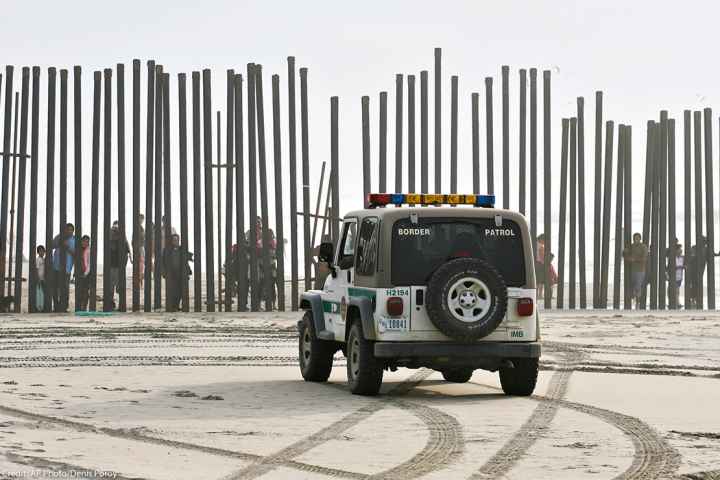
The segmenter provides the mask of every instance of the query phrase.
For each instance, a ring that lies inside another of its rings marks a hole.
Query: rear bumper
[[[468,344],[437,342],[376,342],[374,346],[374,355],[378,358],[417,358],[440,357],[491,359],[528,358],[539,358],[541,354],[541,342],[491,342]]]

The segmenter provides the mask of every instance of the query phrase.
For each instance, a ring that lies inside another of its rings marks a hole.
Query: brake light
[[[534,303],[532,298],[519,298],[517,304],[517,312],[518,316],[532,316],[534,312]]]
[[[404,303],[401,297],[389,297],[386,304],[387,310],[388,315],[392,317],[397,317],[403,314],[404,307]]]

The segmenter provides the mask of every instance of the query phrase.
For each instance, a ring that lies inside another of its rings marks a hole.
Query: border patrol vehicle
[[[503,391],[509,395],[529,396],[535,388],[541,351],[532,242],[525,217],[518,213],[494,208],[494,195],[369,194],[367,208],[349,213],[344,217],[338,245],[323,243],[319,250],[319,261],[328,263],[330,272],[322,290],[310,290],[302,294],[300,306],[306,313],[298,324],[300,369],[305,381],[324,382],[329,378],[335,353],[340,349],[347,359],[347,379],[352,394],[375,395],[379,392],[385,370],[395,371],[398,367],[435,369],[441,373],[446,381],[461,383],[469,381],[475,369],[498,371]]]

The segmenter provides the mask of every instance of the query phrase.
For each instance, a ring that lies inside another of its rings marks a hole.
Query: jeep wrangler
[[[398,367],[435,369],[440,372],[446,381],[460,383],[469,381],[475,369],[498,371],[503,391],[509,395],[530,396],[535,388],[541,351],[538,313],[535,307],[536,291],[532,242],[524,216],[518,213],[494,208],[494,197],[489,195],[370,194],[366,209],[350,212],[344,217],[337,247],[325,242],[319,248],[319,261],[327,263],[330,270],[322,290],[309,290],[302,294],[300,306],[306,313],[298,323],[300,370],[305,381],[324,382],[329,378],[335,353],[340,349],[347,359],[347,379],[352,394],[375,395],[380,391],[384,370],[395,371]],[[407,204],[406,208],[382,208]]]

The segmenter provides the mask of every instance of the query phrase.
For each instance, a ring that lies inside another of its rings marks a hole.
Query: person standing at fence
[[[76,273],[76,288],[79,289],[79,303],[76,307],[76,311],[87,311],[89,302],[90,280],[90,236],[85,235],[81,238],[79,252],[81,263],[81,271]]]
[[[697,304],[697,263],[696,246],[691,246],[684,260],[686,274],[687,290],[688,288],[687,298],[685,298],[685,308],[688,309],[695,308]]]
[[[180,236],[174,233],[170,238],[170,244],[164,249],[162,258],[161,269],[162,275],[166,279],[168,296],[166,300],[166,311],[173,312],[180,310],[180,305],[182,297],[183,280],[185,276],[190,274],[190,269],[188,264],[190,256],[184,247],[180,246]]]
[[[668,254],[668,264],[666,269],[667,273],[667,277],[669,281],[675,281],[676,286],[674,303],[678,305],[678,309],[683,306],[679,304],[679,294],[683,279],[685,267],[685,258],[683,254],[683,248],[681,244],[676,242],[675,249],[675,264],[674,269],[671,264],[671,260],[672,255]],[[669,304],[672,305],[672,299],[670,296],[670,290],[668,290],[668,296]]]
[[[110,284],[112,291],[113,304],[111,309],[115,310],[117,304],[115,300],[115,295],[120,295],[120,279],[121,269],[127,265],[130,253],[130,248],[127,239],[122,237],[119,228],[119,224],[117,220],[112,224],[110,235]]]
[[[631,300],[635,301],[637,308],[637,303],[640,297],[645,282],[646,270],[648,258],[648,247],[642,241],[642,235],[637,232],[633,234],[633,242],[623,250],[623,257],[628,264],[630,272],[631,296]]]
[[[45,280],[46,276],[45,263],[46,249],[42,244],[36,247],[36,255],[35,262],[38,282],[36,288],[35,311],[40,312],[45,311],[45,298],[46,284]]]
[[[142,289],[144,285],[145,252],[145,232],[144,228],[145,218],[143,214],[139,214],[138,221],[139,228],[135,233],[136,237],[133,243],[133,258],[135,258],[138,264],[138,271],[136,279],[138,289]]]
[[[259,291],[258,298],[265,300],[265,289],[268,284],[271,289],[270,295],[272,300],[269,305],[265,303],[265,311],[273,311],[276,298],[276,278],[277,274],[276,261],[276,251],[277,243],[273,229],[268,228],[268,233],[269,241],[267,245],[264,245],[263,236],[263,222],[261,216],[256,216],[256,237],[253,242],[250,229],[245,233],[249,248],[256,248],[256,264],[249,267],[255,268],[258,273],[258,277]],[[270,269],[271,281],[266,283],[265,274],[262,263],[263,250],[267,248],[270,264]]]
[[[56,312],[67,312],[69,304],[69,285],[74,263],[75,247],[74,224],[68,223],[62,233],[54,238],[52,245],[53,249],[52,260],[54,279],[53,300]],[[65,255],[65,265],[61,267],[61,257]]]
[[[551,298],[553,286],[557,283],[558,279],[557,273],[552,263],[555,254],[550,253],[549,256],[550,261],[549,265],[545,266],[545,251],[546,247],[545,242],[546,238],[544,234],[540,234],[537,238],[537,249],[535,262],[537,293],[538,299],[544,298],[544,288],[547,288],[551,290]]]

